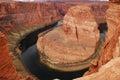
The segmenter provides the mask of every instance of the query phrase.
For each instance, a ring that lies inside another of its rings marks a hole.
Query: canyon
[[[88,46],[94,46],[94,50],[95,50],[97,45],[98,45],[99,37],[100,37],[98,32],[98,24],[102,23],[107,22],[108,27],[108,31],[106,33],[106,38],[99,53],[98,57],[91,62],[89,69],[82,77],[74,79],[77,80],[96,80],[96,78],[99,80],[119,80],[120,78],[120,67],[119,63],[120,57],[119,59],[120,53],[119,45],[120,25],[120,4],[119,0],[110,0],[110,2],[108,3],[84,3],[84,4],[80,2],[69,2],[53,3],[49,2],[41,3],[37,3],[31,2],[33,3],[15,2],[1,2],[0,5],[0,35],[0,46],[0,56],[1,54],[0,62],[0,66],[1,64],[0,70],[2,73],[0,74],[0,78],[4,80],[33,80],[37,79],[32,76],[25,77],[16,71],[11,59],[14,55],[13,56],[10,52],[13,51],[17,45],[18,41],[25,37],[25,35],[37,29],[42,28],[45,26],[63,19],[63,23],[62,27],[58,27],[49,32],[48,33],[45,37],[39,38],[38,41],[43,42],[39,44],[43,44],[48,47],[45,47],[48,51],[46,55],[48,55],[53,58],[52,59],[56,61],[56,59],[57,58],[49,54],[49,49],[53,48],[57,50],[59,54],[60,49],[65,50],[67,50],[63,48],[66,46],[62,44],[63,47],[58,46],[58,43],[61,43],[62,39],[64,39],[69,42],[69,40],[73,41],[73,43],[81,41],[84,41],[81,43],[83,43]],[[86,59],[86,56],[82,58],[76,58],[73,60],[69,59],[65,61],[64,58],[62,61],[63,56],[59,56],[57,61],[64,63],[68,63],[72,61],[75,62],[78,60],[82,61]],[[86,31],[86,33],[90,32],[94,35],[92,37],[96,36],[96,39],[89,38],[90,33],[88,35],[83,34],[82,31],[85,33]],[[70,8],[71,6],[80,5],[81,3],[81,6],[86,6],[86,7],[82,9],[78,6],[76,7]],[[53,43],[51,38],[53,34],[54,35],[55,41],[53,39]],[[39,47],[38,51],[42,51],[44,52],[41,47]],[[81,14],[83,15],[77,16],[78,15],[79,15],[79,11],[83,12]],[[88,40],[86,44],[86,37],[87,39],[92,41],[90,43]],[[85,21],[83,20],[88,20],[86,25],[84,22],[86,22]],[[95,51],[91,51],[90,56]],[[73,18],[70,20],[74,20],[70,22],[69,18]],[[47,39],[51,41],[47,43]],[[73,50],[72,51],[77,52],[77,50]],[[80,29],[74,30],[79,27]],[[7,40],[8,39],[8,47],[7,44]],[[54,45],[54,43],[57,42],[59,42]],[[56,32],[60,32],[61,34],[60,34]],[[61,35],[63,37],[65,38],[61,38]],[[85,38],[82,39],[81,36]],[[60,41],[59,38],[59,34],[60,36]],[[7,38],[7,39],[6,40],[5,35]],[[10,48],[10,51],[9,50],[8,48]],[[73,54],[71,57],[74,56]],[[93,40],[94,43],[92,43]],[[79,19],[81,18],[82,20]],[[82,25],[83,27],[80,26]],[[76,31],[78,30],[79,32]]]
[[[76,5],[83,5],[90,6],[92,8],[94,16],[98,24],[99,23],[104,23],[106,21],[105,16],[106,11],[108,8],[108,3],[106,2],[90,2],[92,3],[87,2],[83,3],[84,2],[42,2],[44,3],[38,2],[19,2],[0,2],[0,31],[1,31],[5,34],[8,39],[8,44],[11,51],[15,50],[16,44],[22,39],[20,38],[24,38],[26,34],[30,34],[29,33],[38,29],[43,28],[43,26],[49,25],[50,23],[54,23],[62,19],[63,19],[63,17],[66,13],[69,8]]]
[[[39,37],[37,43],[37,47],[40,53],[40,55],[44,54],[43,58],[41,55],[41,59],[43,59],[44,63],[48,64],[48,66],[52,67],[52,64],[55,70],[55,67],[61,70],[66,71],[71,71],[84,69],[84,67],[81,67],[86,65],[82,65],[78,66],[78,69],[75,65],[79,65],[81,61],[81,63],[89,58],[94,54],[96,49],[97,49],[100,39],[97,22],[95,20],[93,14],[92,16],[92,11],[89,7],[83,6],[74,6],[76,7],[71,7],[68,11],[64,17],[63,21],[63,25],[57,28],[56,28],[43,36]],[[74,65],[76,67],[74,68],[70,65]],[[48,58],[44,58],[45,55]],[[47,60],[48,59],[50,60]],[[77,64],[74,64],[75,63]]]

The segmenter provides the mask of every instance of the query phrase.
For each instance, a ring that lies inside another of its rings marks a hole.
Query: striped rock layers
[[[84,68],[87,67],[88,67],[88,65],[83,67],[80,66],[76,68],[72,68],[71,66],[71,65],[69,67],[69,64],[75,65],[75,64],[85,60],[89,58],[95,53],[95,49],[97,48],[99,40],[99,32],[97,28],[97,23],[96,23],[94,18],[92,14],[92,12],[90,8],[85,6],[77,6],[70,8],[64,18],[63,22],[63,26],[55,29],[46,34],[42,37],[39,38],[37,44],[38,49],[44,57],[41,58],[48,61],[45,62],[42,62],[46,64],[48,62],[48,64],[47,65],[51,67],[56,68],[56,65],[58,70],[69,71],[79,70]],[[54,66],[50,65],[49,63],[54,64]],[[47,57],[46,58],[46,59],[43,58]],[[65,65],[64,66],[64,67],[61,66]],[[71,68],[67,68],[70,67],[71,67]]]
[[[89,76],[86,76],[82,78],[76,79],[77,80],[96,80],[97,77],[97,80],[118,80],[120,79],[119,75],[120,77],[120,73],[118,69],[120,68],[119,61],[115,62],[117,61],[113,61],[115,60],[117,60],[120,56],[120,36],[119,38],[120,34],[120,15],[119,17],[120,13],[120,5],[118,1],[119,0],[114,1],[116,0],[112,0],[110,1],[115,3],[109,3],[109,9],[107,11],[107,21],[108,27],[107,38],[103,46],[101,52],[100,50],[100,54],[98,60],[93,61],[93,63],[90,67],[88,73],[87,71],[85,75],[88,75]],[[112,64],[108,64],[110,63],[112,62],[112,61],[114,62]],[[110,66],[114,66],[112,67],[110,69]],[[104,75],[101,73],[104,72]],[[99,75],[99,76],[97,75],[98,73]],[[104,67],[105,69],[102,68]],[[90,75],[87,74],[92,74]],[[110,59],[114,59],[112,60]],[[109,71],[108,69],[109,67]],[[113,64],[114,63],[116,64]]]
[[[11,56],[12,57],[10,53],[9,54],[9,50],[7,44],[7,40],[4,35],[0,32],[0,80],[35,80],[33,78],[29,77],[26,78],[22,77],[23,76],[18,73],[17,72],[11,60]]]

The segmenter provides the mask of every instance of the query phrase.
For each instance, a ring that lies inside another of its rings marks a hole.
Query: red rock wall
[[[98,23],[105,22],[106,22],[106,18],[105,17],[106,11],[108,8],[108,3],[106,2],[61,2],[59,3],[60,2],[56,3],[56,6],[61,14],[64,15],[67,13],[68,9],[72,6],[79,5],[83,5],[90,6],[92,8],[93,12],[94,15],[96,20]]]
[[[22,37],[26,34],[30,33],[30,32],[42,27],[44,26],[42,25],[47,25],[51,23],[55,22],[61,19],[63,17],[60,15],[64,15],[71,6],[80,5],[86,5],[91,6],[92,9],[96,19],[98,23],[105,22],[105,13],[108,6],[107,3],[93,3],[71,2],[62,2],[64,3],[53,2],[55,3],[47,2],[42,3],[38,2],[39,3],[35,2],[0,2],[0,31],[1,31],[6,34],[7,38],[8,38],[10,50],[14,50],[12,49],[15,48],[16,42]]]
[[[32,2],[34,3],[26,2],[1,2],[0,5],[0,19],[1,19],[0,23],[1,27],[3,25],[8,25],[12,23],[17,24],[21,24],[29,26],[34,25],[42,25],[49,24],[55,22],[60,19],[60,15],[58,11],[57,13],[57,10],[54,5],[55,4],[48,2],[50,3],[44,2],[46,3],[38,3]]]
[[[13,50],[14,46],[15,48],[16,43],[20,38],[29,33],[37,29],[44,27],[46,25],[56,22],[61,19],[61,16],[57,10],[53,3],[47,2],[43,3],[31,2],[32,3],[28,2],[1,2],[0,5],[0,31],[1,31],[6,34],[7,38],[8,38],[10,50]]]
[[[112,59],[118,57],[120,57],[120,49],[119,51],[120,44],[119,46],[120,39],[119,41],[120,37],[119,39],[120,33],[120,12],[119,13],[120,9],[120,5],[115,3],[110,3],[109,5],[109,9],[107,11],[107,21],[108,27],[107,38],[100,52],[99,58],[95,61],[94,60],[94,64],[91,65],[88,72],[84,75],[86,75],[99,71],[97,70]]]
[[[87,71],[84,77],[75,79],[76,80],[97,80],[95,79],[100,80],[120,80],[120,72],[119,72],[120,70],[118,70],[120,66],[119,64],[119,60],[117,62],[115,61],[114,60],[120,59],[120,15],[119,17],[120,13],[120,2],[119,4],[118,0],[109,0],[115,3],[110,3],[109,5],[109,9],[107,11],[107,21],[108,27],[107,38],[100,52],[99,57],[98,59],[93,61],[90,67],[88,73]],[[110,67],[112,64],[113,68],[111,67],[110,69]],[[113,63],[111,64],[109,64],[112,62],[113,60]]]
[[[120,57],[118,58],[116,58],[111,60],[106,64],[101,67],[98,72],[94,73],[90,75],[79,78],[73,79],[74,80],[120,80]]]
[[[0,80],[22,80],[20,79],[28,80],[35,80],[31,77],[25,78],[21,76],[23,75],[21,75],[18,73],[17,73],[15,68],[11,60],[12,55],[11,55],[7,46],[7,40],[4,35],[0,32]]]

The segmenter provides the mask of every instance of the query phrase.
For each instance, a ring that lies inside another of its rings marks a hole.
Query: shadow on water
[[[50,25],[44,27],[36,30],[30,33],[23,38],[19,43],[20,44],[19,48],[23,53],[26,49],[27,51],[27,47],[28,48],[36,43],[36,42],[38,38],[38,34],[41,32],[43,32],[56,26],[58,22],[57,22],[55,23],[54,23]]]
[[[73,80],[71,79],[76,78],[82,76],[83,74],[87,69],[81,70],[82,71],[68,72],[62,72],[51,69],[41,63],[40,62],[40,58],[39,60],[40,56],[37,50],[36,45],[34,45],[32,46],[25,51],[21,56],[21,59],[23,63],[29,70],[29,71],[41,80],[52,80],[56,78],[60,79],[61,80]]]
[[[29,34],[30,35],[27,35],[24,39],[20,41],[21,46],[20,47],[21,51],[23,52],[21,56],[20,55],[21,59],[21,60],[26,68],[28,68],[29,71],[41,80],[52,80],[56,78],[62,80],[72,80],[74,78],[81,77],[88,69],[89,68],[80,71],[68,72],[63,72],[57,71],[48,67],[40,62],[40,54],[39,54],[35,44],[38,38],[37,37],[37,36],[39,33],[44,31],[47,30],[49,28],[46,29],[41,29]],[[103,23],[99,25],[99,29],[101,34],[102,34],[102,38],[104,41],[105,37],[105,33],[103,33],[107,31],[107,27],[106,23]],[[52,25],[54,24],[48,26],[46,27],[49,27],[50,30],[50,28],[56,25],[57,24]],[[102,26],[104,27],[101,27]]]

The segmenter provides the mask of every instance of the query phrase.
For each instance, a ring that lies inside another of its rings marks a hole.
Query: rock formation
[[[4,35],[4,33],[3,35],[0,31],[0,79],[3,80],[35,80],[35,79],[29,76],[30,77],[26,77],[26,78],[19,74],[16,70],[11,60],[12,55],[9,51],[8,47],[7,46],[7,40]]]
[[[42,3],[40,2],[14,2],[10,1],[12,2],[0,2],[0,31],[1,31],[6,34],[6,36],[8,39],[9,46],[11,51],[16,47],[16,43],[18,43],[21,38],[27,34],[35,30],[51,23],[53,23],[61,19],[63,16],[60,15],[65,15],[69,8],[76,5],[86,5],[91,7],[93,11],[94,17],[95,17],[97,22],[99,23],[107,21],[105,19],[105,13],[108,6],[107,2],[100,2],[102,3],[94,2],[96,3],[92,2],[93,3],[85,2],[86,3],[80,2],[47,2]],[[17,46],[19,46],[18,44]]]
[[[45,55],[43,56],[41,56],[43,60],[43,64],[44,63],[51,67],[56,68],[59,70],[67,71],[71,71],[78,70],[82,69],[88,66],[90,64],[84,65],[84,67],[79,65],[79,67],[73,69],[71,65],[78,65],[73,63],[78,63],[85,60],[89,58],[93,55],[94,55],[95,51],[98,46],[100,36],[99,38],[99,35],[98,26],[93,16],[92,11],[89,7],[85,6],[76,6],[71,8],[70,8],[64,18],[63,22],[63,26],[55,29],[46,34],[42,37],[39,38],[37,44],[38,50],[40,51],[41,55]],[[44,61],[45,59],[45,63]]]
[[[37,29],[44,27],[46,25],[56,22],[61,19],[61,16],[55,7],[53,3],[47,3],[49,2],[43,3],[39,3],[31,2],[33,3],[28,2],[24,3],[26,2],[0,2],[0,31],[1,31],[6,34],[7,39],[8,38],[10,50],[13,50],[15,48],[16,44],[16,42],[17,42],[25,35]]]
[[[106,18],[105,17],[106,11],[108,8],[108,2],[56,2],[56,4],[55,4],[57,8],[61,14],[61,15],[65,15],[70,7],[77,5],[83,5],[86,6],[84,5],[91,7],[92,11],[97,22],[98,23],[106,22]]]
[[[98,71],[99,72],[94,73],[90,75],[79,78],[73,79],[76,80],[119,80],[120,78],[120,57],[118,58],[112,59],[106,64],[101,67]]]
[[[110,69],[112,70],[115,69],[115,71],[111,72],[108,71],[110,70],[107,70],[108,67],[105,68],[107,69],[101,69],[105,66],[110,66],[109,62],[110,64],[111,62],[110,60],[113,59],[113,61],[116,60],[117,57],[120,57],[120,45],[119,47],[120,41],[120,37],[119,39],[120,33],[120,11],[119,13],[120,9],[120,4],[118,3],[110,3],[109,6],[110,6],[108,10],[107,11],[107,21],[108,27],[107,38],[103,46],[101,51],[100,52],[99,58],[95,61],[96,60],[92,61],[95,62],[90,66],[89,71],[84,75],[88,75],[89,76],[84,77],[80,79],[77,80],[96,80],[95,77],[96,76],[98,80],[118,80],[120,79],[119,75],[120,77],[120,73],[119,70],[117,70],[119,66],[120,65],[116,65],[120,63],[115,61],[116,62],[112,62],[115,63],[114,65],[112,64],[110,65],[113,65],[115,67]],[[101,73],[102,71],[104,72],[108,72],[107,73],[104,73],[103,77]],[[97,74],[99,74],[98,78],[97,75]],[[87,74],[92,74],[90,75]],[[95,73],[96,72],[98,73]],[[110,76],[111,75],[113,76]]]
[[[107,18],[108,30],[106,38],[108,40],[113,36],[116,31],[116,29],[120,23],[120,4],[114,3],[110,3],[109,8],[107,11],[106,18],[107,16],[106,20]]]

